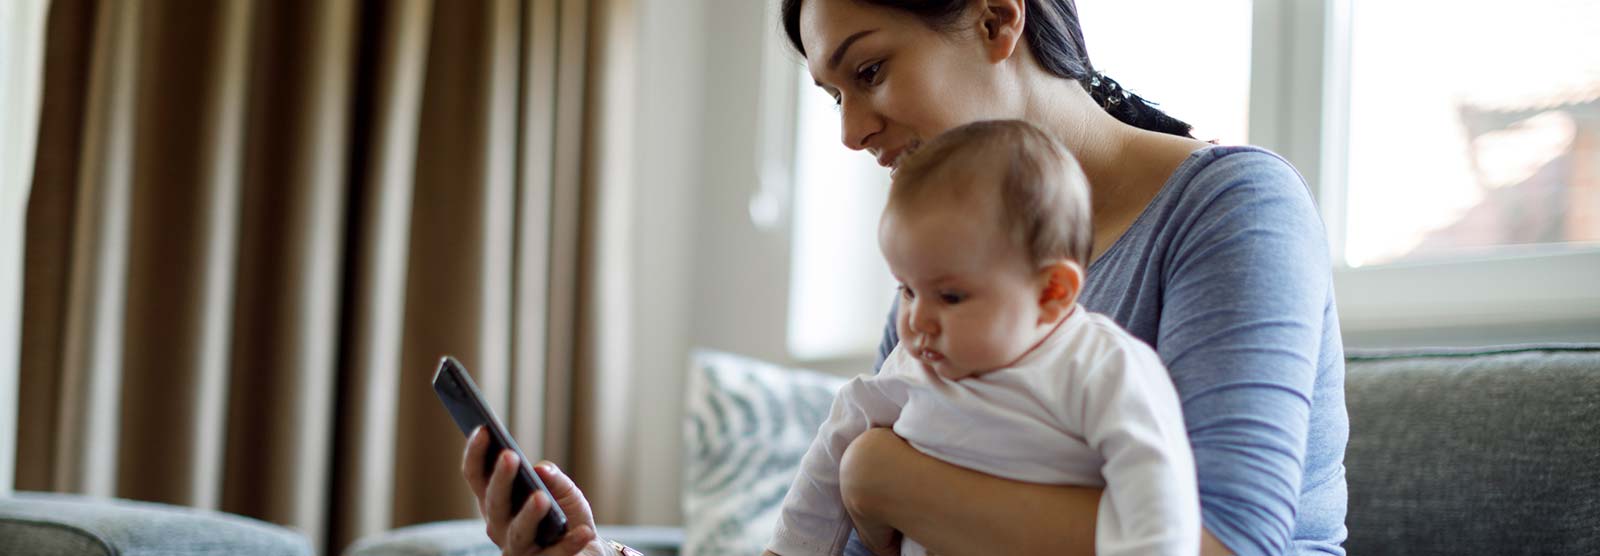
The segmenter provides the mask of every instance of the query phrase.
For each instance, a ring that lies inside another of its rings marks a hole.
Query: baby
[[[769,551],[784,556],[842,553],[853,524],[840,498],[839,461],[848,444],[871,427],[889,427],[920,452],[958,466],[1009,479],[1033,483],[1103,487],[1095,534],[1097,554],[1196,554],[1199,550],[1199,507],[1194,464],[1174,384],[1154,351],[1103,315],[1091,313],[1077,304],[1092,244],[1087,181],[1073,156],[1043,131],[1019,120],[972,123],[945,133],[908,157],[897,171],[880,224],[880,247],[900,286],[896,326],[900,341],[875,376],[858,376],[841,389],[786,498]],[[863,531],[868,546],[893,546],[883,531]],[[901,554],[924,554],[913,538],[901,542]]]

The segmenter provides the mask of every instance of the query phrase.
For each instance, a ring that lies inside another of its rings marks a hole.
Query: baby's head
[[[880,247],[901,288],[896,326],[902,345],[916,360],[946,378],[958,380],[1012,365],[1047,336],[1073,310],[1093,244],[1087,181],[1073,156],[1060,143],[1030,124],[1015,120],[978,122],[949,130],[908,156],[897,169],[879,229]]]

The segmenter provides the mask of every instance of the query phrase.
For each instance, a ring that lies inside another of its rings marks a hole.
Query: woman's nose
[[[877,118],[871,109],[862,102],[849,99],[842,99],[840,107],[841,127],[841,139],[844,145],[853,150],[862,150],[867,148],[869,139],[882,128],[881,119]]]

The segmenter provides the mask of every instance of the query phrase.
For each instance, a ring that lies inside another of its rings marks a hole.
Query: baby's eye
[[[901,297],[908,300],[914,299],[915,295],[913,291],[908,287],[904,285],[898,285],[897,289]]]
[[[944,303],[953,305],[960,303],[965,300],[966,296],[964,294],[953,292],[945,292],[940,294],[940,298]]]

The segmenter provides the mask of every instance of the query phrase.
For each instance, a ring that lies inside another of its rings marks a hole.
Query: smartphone
[[[513,512],[518,511],[534,491],[543,491],[552,504],[548,512],[537,526],[535,541],[541,548],[556,544],[567,531],[567,519],[560,507],[554,503],[555,499],[534,471],[529,460],[511,437],[501,420],[491,410],[473,381],[461,364],[452,357],[444,355],[432,382],[434,390],[458,427],[466,436],[481,425],[489,436],[489,447],[483,463],[485,477],[491,476],[498,457],[502,450],[511,450],[518,458],[517,476],[512,482],[510,503]]]

